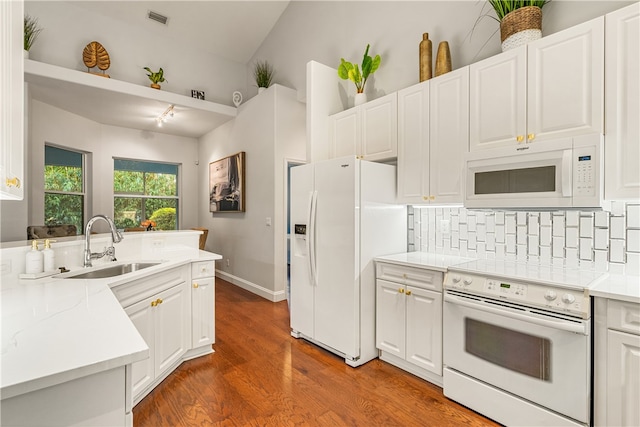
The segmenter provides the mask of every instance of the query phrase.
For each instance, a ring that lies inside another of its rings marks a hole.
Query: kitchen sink
[[[160,262],[138,262],[136,263],[130,263],[114,265],[86,272],[81,272],[67,276],[64,276],[65,279],[90,279],[114,277],[137,271],[160,264]]]

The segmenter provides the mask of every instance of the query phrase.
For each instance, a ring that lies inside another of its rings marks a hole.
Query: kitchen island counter
[[[116,285],[133,281],[196,261],[205,261],[221,259],[219,255],[187,247],[182,256],[173,250],[170,260],[149,268],[119,276],[101,279],[66,279],[53,276],[34,280],[21,279],[13,276],[3,276],[0,294],[1,303],[2,335],[0,392],[2,400],[136,362],[149,357],[149,348],[110,289]]]

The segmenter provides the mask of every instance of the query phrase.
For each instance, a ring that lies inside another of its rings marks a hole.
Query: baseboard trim
[[[256,284],[223,271],[219,270],[216,270],[216,276],[237,286],[264,298],[272,302],[278,302],[286,299],[286,295],[284,290],[275,292]]]

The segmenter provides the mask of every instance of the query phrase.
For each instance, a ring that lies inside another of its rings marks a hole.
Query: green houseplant
[[[28,52],[31,48],[40,34],[43,29],[38,25],[38,19],[25,14],[24,19],[24,50]]]
[[[158,72],[154,72],[148,67],[144,67],[144,68],[149,74],[147,75],[150,81],[152,82],[150,86],[155,89],[160,89],[161,87],[159,83],[165,82],[166,80],[164,77],[164,73],[162,67],[161,69],[160,67]]]
[[[254,66],[254,76],[259,92],[267,88],[271,85],[273,77],[275,73],[272,65],[266,61],[257,61]]]
[[[365,84],[369,76],[375,72],[379,67],[381,60],[380,55],[377,55],[373,58],[368,54],[370,46],[368,43],[365,51],[360,69],[358,64],[353,64],[341,58],[341,63],[338,68],[338,74],[341,79],[346,80],[351,80],[355,85],[358,93],[364,93]]]

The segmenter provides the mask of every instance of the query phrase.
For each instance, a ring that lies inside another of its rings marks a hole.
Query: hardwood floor
[[[272,303],[220,279],[216,279],[216,334],[215,353],[184,363],[134,408],[134,427],[177,426],[485,426],[499,425],[444,397],[440,388],[377,359],[355,369],[345,364],[344,360],[308,342],[290,337],[288,306],[286,302]]]

